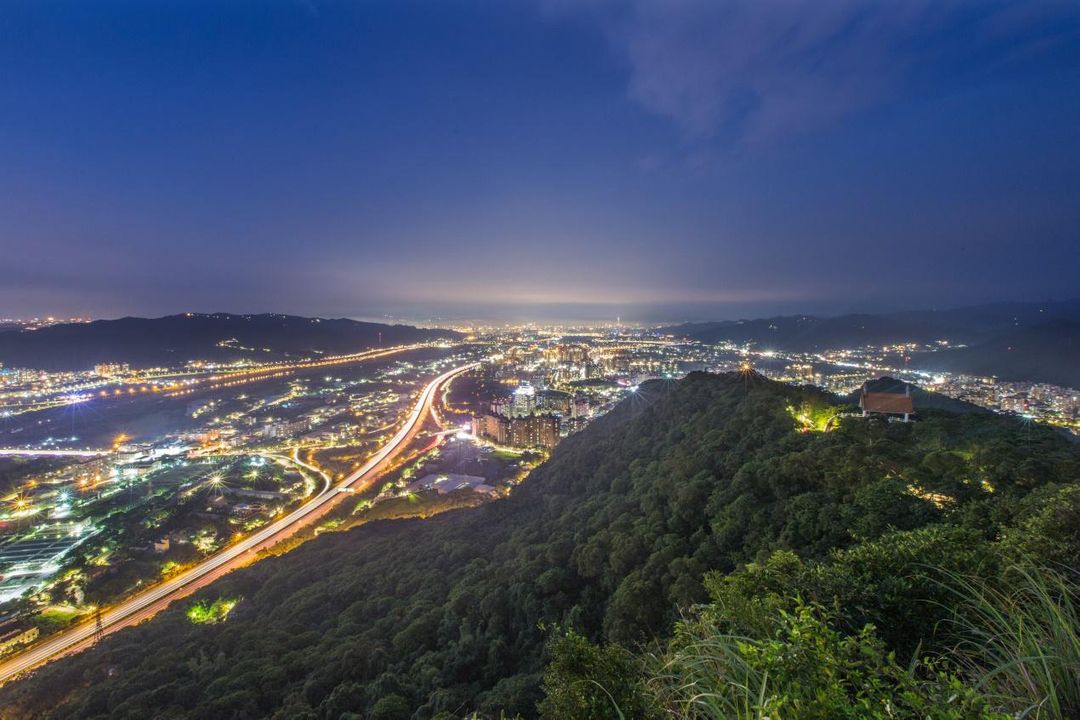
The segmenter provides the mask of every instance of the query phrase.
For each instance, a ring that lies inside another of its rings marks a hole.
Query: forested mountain
[[[960,668],[935,664],[930,690],[908,675],[908,659],[945,646],[936,634],[951,597],[916,571],[927,564],[993,579],[1012,561],[1076,563],[1080,449],[1048,429],[993,414],[921,412],[919,422],[904,424],[852,417],[833,419],[841,407],[836,399],[811,389],[781,385],[752,374],[693,374],[680,381],[654,381],[580,433],[570,437],[505,500],[422,520],[376,522],[342,533],[327,533],[297,549],[232,574],[146,624],[108,637],[88,652],[50,664],[26,679],[0,689],[0,718],[368,718],[377,720],[480,717],[619,718],[651,717],[665,708],[684,717],[997,717]],[[748,669],[767,667],[769,679],[759,697],[769,702],[761,714],[723,715],[698,712],[661,681],[675,669],[695,667],[727,689],[726,663],[693,663],[694,639],[725,638],[743,636],[730,656]],[[217,624],[192,622],[186,611],[219,600],[239,600],[227,619]],[[784,648],[808,640],[813,648],[785,655]],[[646,660],[652,652],[665,663],[659,669]]]
[[[914,311],[880,314],[855,314],[824,318],[805,315],[759,319],[685,324],[664,328],[660,331],[711,343],[726,341],[738,344],[750,344],[766,349],[808,352],[830,349],[888,345],[905,342],[931,343],[944,339],[968,346],[915,355],[911,361],[913,365],[927,369],[995,376],[1009,380],[1047,382],[1075,387],[1080,385],[1080,300],[1051,303],[1000,303],[937,311]]]
[[[741,344],[752,343],[776,349],[803,351],[888,344],[911,341],[927,343],[946,338],[955,343],[971,344],[984,341],[1021,328],[1032,328],[1058,322],[1080,322],[1080,299],[1066,301],[1039,303],[997,303],[942,310],[923,310],[873,314],[851,314],[833,317],[818,317],[807,315],[778,316],[769,318],[690,323],[664,328],[660,331],[693,338],[705,342],[728,341]]]
[[[0,332],[0,363],[9,367],[26,367],[51,370],[84,370],[100,363],[128,363],[133,367],[176,366],[193,359],[220,361],[247,359],[266,361],[355,352],[369,348],[460,337],[452,331],[420,329],[410,326],[362,322],[346,319],[322,319],[273,314],[242,315],[187,313],[157,318],[126,318],[49,326],[36,330]]]
[[[935,370],[969,373],[979,375],[994,375],[1004,380],[1048,382],[1068,387],[1080,387],[1080,323],[1062,320],[1041,325],[1013,328],[991,338],[969,346],[930,353],[920,353],[913,356],[911,362],[914,366]]]

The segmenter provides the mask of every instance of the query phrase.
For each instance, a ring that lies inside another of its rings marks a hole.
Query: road
[[[34,456],[49,457],[53,456],[60,457],[68,456],[79,457],[93,457],[104,456],[112,453],[112,450],[38,450],[18,448],[0,448],[0,456]]]
[[[140,373],[138,377],[105,379],[46,390],[30,391],[36,398],[25,405],[22,396],[23,386],[0,394],[0,416],[8,417],[66,406],[96,397],[115,399],[132,399],[162,393],[167,397],[178,397],[253,382],[259,382],[313,369],[376,359],[394,354],[439,345],[431,343],[416,343],[383,349],[373,349],[355,353],[294,362],[267,363],[239,370],[203,370],[183,372],[171,370],[156,374]],[[14,448],[10,454],[28,454],[21,448]],[[167,386],[162,381],[170,381]]]
[[[439,388],[449,379],[474,367],[475,363],[455,368],[432,380],[424,389],[405,422],[395,435],[358,469],[299,508],[277,521],[241,540],[186,571],[138,594],[101,613],[101,632],[105,634],[140,623],[162,610],[172,602],[189,594],[250,561],[253,553],[271,546],[316,521],[345,496],[342,491],[356,490],[359,485],[370,486],[385,467],[404,451],[419,432],[432,409]],[[96,621],[90,620],[57,634],[0,664],[0,684],[55,658],[84,649],[94,643],[98,634]]]

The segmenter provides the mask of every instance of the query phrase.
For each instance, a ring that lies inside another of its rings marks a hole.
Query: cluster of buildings
[[[677,340],[656,338],[637,333],[582,331],[574,334],[525,329],[514,333],[500,332],[490,339],[501,351],[487,366],[492,382],[507,387],[507,391],[493,398],[487,408],[472,420],[474,434],[499,446],[550,449],[564,436],[579,430],[592,419],[604,413],[641,383],[650,379],[680,376],[690,370],[706,368],[705,355],[697,345]]]
[[[307,418],[302,417],[294,420],[279,420],[268,422],[262,425],[259,431],[260,437],[270,440],[277,440],[289,438],[298,434],[304,433],[311,429],[311,421]]]
[[[524,448],[554,448],[560,437],[560,414],[546,409],[553,404],[562,409],[563,400],[557,396],[541,395],[542,407],[538,407],[538,392],[530,383],[523,383],[516,388],[510,396],[498,398],[492,402],[490,411],[473,418],[473,432],[477,437],[489,440],[497,445]],[[566,396],[566,403],[569,408],[569,396]]]
[[[477,437],[489,440],[497,445],[522,448],[540,448],[551,449],[556,445],[560,437],[560,424],[559,417],[554,415],[534,415],[523,417],[508,417],[489,413],[473,418],[473,432]]]
[[[384,379],[385,388],[365,390],[363,380],[345,380],[327,377],[315,382],[307,377],[291,381],[287,393],[269,395],[244,394],[242,400],[234,398],[230,401],[200,399],[188,403],[187,416],[200,424],[181,433],[180,437],[207,450],[287,443],[291,445],[320,446],[344,443],[391,423],[410,400],[404,389],[411,387],[408,380]]]
[[[522,448],[551,448],[564,436],[579,430],[592,419],[604,413],[641,382],[655,378],[679,376],[692,369],[704,369],[706,365],[700,357],[687,358],[686,352],[693,345],[676,340],[652,338],[637,333],[582,331],[565,334],[553,331],[523,329],[516,332],[502,332],[492,336],[491,341],[501,351],[487,366],[492,382],[507,387],[507,391],[496,396],[473,420],[474,435],[498,445]]]
[[[87,323],[92,322],[92,318],[79,317],[59,318],[49,316],[47,317],[19,318],[0,318],[0,331],[9,330],[35,330],[57,324],[64,324]]]
[[[940,375],[934,378],[930,386],[935,391],[1001,412],[1017,414],[1080,430],[1080,390],[1046,383],[1020,382],[1003,381],[998,379],[963,375]]]
[[[129,363],[102,363],[94,366],[94,373],[100,377],[109,379],[116,378],[122,378],[130,374],[131,370]]]

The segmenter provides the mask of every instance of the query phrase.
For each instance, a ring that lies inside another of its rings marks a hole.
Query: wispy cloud
[[[555,16],[584,18],[597,23],[629,70],[629,95],[647,109],[673,120],[692,141],[727,137],[751,143],[804,133],[832,125],[848,116],[900,97],[913,78],[939,72],[944,76],[961,72],[971,63],[986,63],[985,67],[1034,53],[1047,52],[1066,40],[1076,40],[1078,5],[980,0],[639,0],[587,3],[552,0],[545,8]]]

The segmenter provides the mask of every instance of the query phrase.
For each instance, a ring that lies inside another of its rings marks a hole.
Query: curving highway
[[[0,448],[0,456],[35,456],[50,457],[54,456],[59,457],[69,456],[78,457],[97,457],[112,454],[113,450],[40,450],[17,448]]]
[[[101,633],[106,634],[142,622],[168,606],[173,601],[189,594],[250,561],[253,553],[271,546],[322,517],[343,496],[341,491],[347,491],[362,483],[367,486],[377,478],[381,471],[399,455],[419,432],[432,408],[439,388],[450,379],[476,366],[472,363],[454,368],[431,381],[424,389],[405,422],[395,435],[359,468],[335,485],[328,485],[324,491],[296,510],[178,575],[123,601],[100,615]],[[0,683],[6,682],[20,674],[63,655],[79,651],[93,644],[98,634],[97,622],[92,620],[66,630],[0,664]],[[317,469],[294,460],[309,469],[321,473]]]

